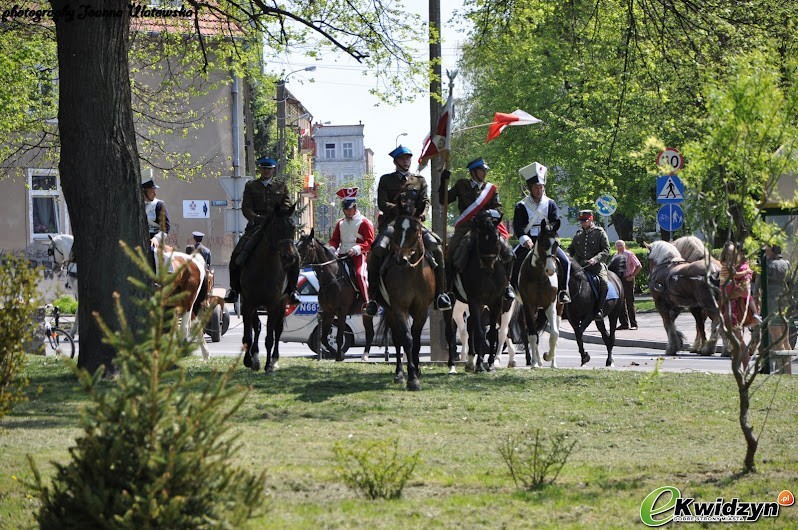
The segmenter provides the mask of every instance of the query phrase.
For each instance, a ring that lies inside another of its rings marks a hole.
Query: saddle
[[[598,276],[587,270],[583,270],[586,276],[594,296],[598,299],[599,293],[599,284],[600,280]],[[620,298],[619,297],[619,293],[612,282],[608,281],[607,284],[607,294],[606,301]]]

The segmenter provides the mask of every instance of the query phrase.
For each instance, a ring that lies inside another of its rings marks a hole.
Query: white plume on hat
[[[547,167],[537,162],[535,162],[520,169],[519,173],[524,177],[527,182],[532,181],[533,184],[546,184],[546,176],[548,171]]]

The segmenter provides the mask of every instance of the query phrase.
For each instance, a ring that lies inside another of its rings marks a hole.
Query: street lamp
[[[407,136],[408,134],[407,132],[403,132],[396,136],[395,143],[395,147],[398,147],[398,139],[403,136]]]
[[[278,164],[277,173],[278,177],[283,177],[285,168],[285,138],[286,116],[286,100],[285,85],[289,77],[294,73],[302,71],[316,71],[316,66],[314,65],[292,71],[282,77],[277,83],[277,105],[278,149]]]

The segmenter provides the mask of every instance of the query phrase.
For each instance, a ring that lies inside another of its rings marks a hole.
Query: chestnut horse
[[[389,252],[384,261],[384,272],[379,280],[378,302],[383,306],[385,314],[384,319],[391,330],[393,342],[397,349],[395,377],[393,382],[400,383],[404,381],[404,374],[400,349],[404,350],[407,357],[407,390],[420,390],[419,354],[422,330],[427,319],[427,313],[435,293],[435,278],[433,270],[425,256],[425,248],[423,242],[423,228],[419,219],[409,216],[400,216],[395,221],[394,233],[391,239]],[[411,316],[413,320],[412,326],[408,325]]]
[[[297,245],[302,266],[311,266],[316,273],[319,283],[318,299],[322,321],[320,335],[323,347],[329,351],[333,350],[328,340],[333,321],[337,321],[337,336],[336,361],[344,361],[344,355],[341,350],[344,342],[347,315],[359,314],[363,303],[362,298],[349,275],[343,262],[349,259],[345,256],[338,257],[318,240],[314,236],[314,228],[309,234],[301,236]],[[373,318],[363,313],[362,318],[366,336],[366,343],[362,360],[367,361],[374,335]]]
[[[544,361],[550,361],[552,369],[557,367],[555,355],[556,346],[559,336],[559,325],[564,305],[558,302],[558,274],[564,274],[563,270],[558,272],[557,250],[560,244],[555,235],[560,225],[560,219],[549,225],[545,219],[541,223],[539,235],[532,250],[527,254],[520,266],[518,281],[518,293],[522,304],[524,321],[528,332],[528,342],[531,352],[532,366],[542,366],[538,348],[540,334],[549,324],[549,350],[543,355]]]
[[[240,272],[241,288],[241,311],[244,327],[242,341],[245,352],[243,361],[245,366],[257,372],[260,368],[258,341],[261,329],[261,324],[258,314],[259,307],[265,308],[267,315],[267,332],[264,343],[267,355],[264,371],[271,375],[277,367],[279,359],[279,341],[283,328],[288,283],[287,266],[298,266],[294,238],[296,230],[293,215],[296,208],[296,202],[286,211],[277,211],[263,229],[263,233]]]

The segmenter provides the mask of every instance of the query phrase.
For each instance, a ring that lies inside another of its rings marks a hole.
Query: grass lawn
[[[640,502],[656,487],[673,486],[698,502],[714,502],[717,498],[772,502],[784,488],[798,494],[795,411],[798,407],[798,378],[760,376],[752,400],[751,419],[760,437],[756,474],[740,475],[745,446],[739,426],[736,387],[731,375],[657,373],[605,370],[506,369],[486,374],[448,376],[443,366],[423,366],[422,392],[411,393],[392,383],[392,367],[379,363],[340,363],[288,358],[272,378],[240,367],[233,382],[253,388],[231,429],[241,435],[237,465],[267,472],[267,497],[262,500],[265,512],[251,522],[251,528],[644,528],[639,517]],[[29,357],[29,399],[0,422],[0,528],[32,528],[38,503],[22,483],[33,479],[25,455],[33,455],[46,477],[52,470],[49,460],[66,461],[75,436],[79,436],[78,412],[87,402],[64,364],[52,358]],[[399,501],[369,501],[361,499],[341,483],[334,470],[333,447],[336,442],[396,438],[408,453],[420,450],[422,459]],[[531,492],[516,490],[498,449],[506,435],[539,428],[548,434],[563,433],[578,443],[555,485]],[[798,528],[798,507],[792,506],[753,526],[773,528]],[[211,377],[231,359],[185,360],[189,375]]]

